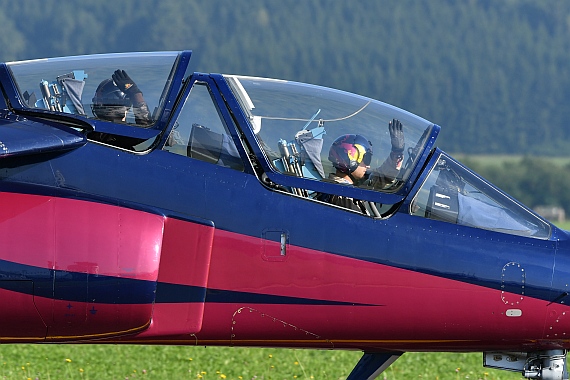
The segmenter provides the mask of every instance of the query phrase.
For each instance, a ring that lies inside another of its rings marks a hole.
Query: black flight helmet
[[[95,116],[101,119],[111,121],[120,121],[124,120],[127,110],[131,107],[131,102],[124,92],[121,91],[115,84],[112,79],[104,79],[99,85],[96,90],[95,95],[92,100],[92,110]]]

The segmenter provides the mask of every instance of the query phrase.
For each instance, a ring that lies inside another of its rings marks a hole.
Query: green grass
[[[570,231],[570,220],[567,220],[563,222],[559,222],[555,223],[558,227],[565,230]]]
[[[259,379],[345,379],[360,357],[360,352],[343,351],[210,347],[107,345],[26,345],[0,345],[0,379],[40,379],[119,379],[124,380],[149,379]],[[465,354],[437,353],[405,353],[379,379],[432,379],[436,380],[481,379],[495,380],[508,379],[522,379],[518,373],[486,369],[482,367],[482,353]]]

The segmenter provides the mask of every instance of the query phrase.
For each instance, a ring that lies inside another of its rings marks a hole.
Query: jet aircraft
[[[486,366],[516,371],[531,379],[566,379],[566,351],[570,346],[570,236],[436,147],[440,127],[416,115],[377,100],[329,88],[285,80],[188,71],[191,51],[86,55],[1,63],[0,69],[0,239],[0,343],[72,342],[277,347],[358,350],[364,353],[348,379],[374,378],[405,352],[482,352]],[[365,138],[365,146],[345,148],[353,166],[366,166],[367,174],[351,183],[330,179],[339,167],[330,149],[339,137],[356,135]],[[383,171],[394,149],[392,123],[402,124],[397,170]],[[331,196],[359,202],[361,210],[330,203]]]

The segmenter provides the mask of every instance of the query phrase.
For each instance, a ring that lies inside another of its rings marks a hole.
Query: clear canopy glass
[[[299,136],[310,130],[312,140],[320,140],[313,151],[300,158],[302,165],[300,175],[306,178],[321,180],[335,170],[328,158],[331,145],[337,137],[347,134],[356,134],[364,136],[372,145],[373,155],[370,165],[372,169],[381,167],[391,151],[391,139],[387,123],[396,119],[402,122],[405,139],[404,162],[413,159],[415,154],[423,151],[433,124],[417,116],[382,102],[343,91],[302,83],[263,78],[236,76],[226,76],[226,79],[250,120],[252,128],[268,159],[273,163],[276,170],[285,173],[290,173],[282,161],[284,155],[293,155],[305,150],[305,146],[299,144]],[[401,170],[398,174],[398,178],[389,185],[377,191],[397,191],[406,180],[412,170]],[[307,169],[307,162],[319,166],[318,160],[323,169]],[[369,184],[361,183],[360,187],[369,187]],[[288,149],[284,153],[284,145]]]
[[[93,112],[92,102],[97,88],[103,81],[111,80],[113,73],[117,70],[124,70],[143,94],[143,98],[148,108],[150,121],[145,126],[152,124],[161,109],[161,99],[169,83],[168,79],[179,52],[150,52],[148,53],[128,53],[92,55],[42,59],[12,62],[7,63],[26,107],[46,109],[58,112],[78,114],[97,119],[103,119]],[[131,105],[123,122],[135,124],[136,108]]]
[[[410,210],[411,214],[461,225],[516,235],[533,237],[543,239],[549,238],[551,230],[549,224],[520,204],[447,155],[442,153],[434,167],[413,200]]]

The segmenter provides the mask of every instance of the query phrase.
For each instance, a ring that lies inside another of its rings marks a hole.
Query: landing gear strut
[[[568,375],[566,363],[566,350],[548,350],[544,351],[526,353],[522,352],[488,352],[484,353],[484,365],[487,367],[515,371],[521,371],[524,377],[530,379],[553,380],[568,380]]]
[[[545,350],[547,351],[527,352],[484,352],[484,366],[492,368],[520,372],[526,379],[555,380],[569,380],[566,362],[566,350]],[[403,353],[399,352],[386,352],[382,353],[364,353],[360,360],[346,380],[370,380],[374,379],[394,362]]]
[[[562,350],[552,350],[538,353],[532,353],[528,356],[523,373],[526,378],[532,379],[555,380],[568,380],[568,374],[566,368],[566,353]]]
[[[364,353],[363,355],[351,373],[346,380],[370,380],[374,379],[387,368],[396,360],[397,360],[402,353],[400,352],[390,352],[386,353]]]

